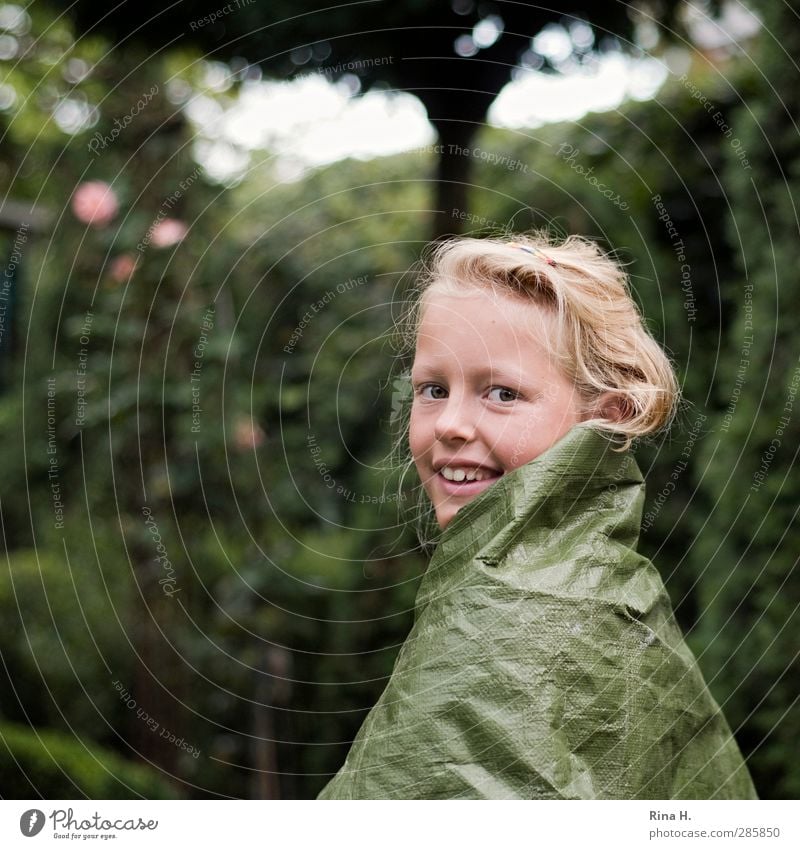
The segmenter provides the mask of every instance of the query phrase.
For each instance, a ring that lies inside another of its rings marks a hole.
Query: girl
[[[572,236],[560,245],[535,234],[518,240],[461,238],[440,244],[405,321],[415,343],[408,445],[441,535],[417,596],[414,627],[398,655],[389,684],[363,725],[341,770],[319,798],[613,798],[618,799],[755,798],[755,791],[735,741],[677,627],[664,586],[651,562],[636,552],[644,497],[644,481],[630,449],[633,439],[665,430],[674,416],[679,392],[670,361],[643,325],[622,269],[592,243]]]

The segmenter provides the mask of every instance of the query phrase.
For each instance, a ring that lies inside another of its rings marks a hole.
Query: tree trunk
[[[470,183],[472,142],[479,125],[450,121],[442,121],[437,123],[439,154],[434,208],[432,212],[431,231],[431,240],[440,240],[450,235],[458,235],[464,231],[464,224],[469,213],[468,206],[468,198]]]

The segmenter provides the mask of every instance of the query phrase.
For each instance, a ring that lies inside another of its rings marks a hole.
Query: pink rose
[[[244,450],[256,448],[260,446],[264,443],[266,436],[263,430],[258,424],[254,424],[252,420],[247,418],[239,418],[234,426],[234,443],[239,450]]]
[[[167,218],[154,225],[151,232],[151,241],[154,246],[162,248],[172,246],[182,241],[188,232],[188,227],[184,222],[177,219]]]
[[[109,267],[109,273],[112,279],[120,283],[127,281],[133,273],[137,264],[135,256],[130,253],[125,253],[117,256],[113,259]]]
[[[77,219],[83,223],[98,228],[104,227],[116,216],[119,206],[117,197],[110,185],[102,181],[89,181],[80,185],[73,194],[71,202],[72,210]]]

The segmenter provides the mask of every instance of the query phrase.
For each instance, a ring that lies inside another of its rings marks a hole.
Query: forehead
[[[456,365],[460,368],[473,364],[526,371],[526,366],[552,360],[554,356],[553,316],[550,311],[530,301],[503,294],[476,290],[454,294],[433,290],[427,293],[423,303],[416,343],[415,366],[433,366]]]
[[[531,301],[503,293],[473,289],[454,293],[433,288],[424,295],[420,310],[420,319],[417,337],[417,346],[429,339],[435,339],[444,330],[460,330],[478,335],[486,342],[502,346],[510,338],[520,342],[525,341],[546,345],[554,330],[553,316],[550,310]]]

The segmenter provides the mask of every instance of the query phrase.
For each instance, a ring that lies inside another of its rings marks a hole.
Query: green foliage
[[[0,413],[6,432],[20,448],[2,468],[2,510],[12,554],[0,588],[5,676],[0,712],[5,719],[66,731],[156,764],[193,794],[246,796],[264,793],[255,771],[265,756],[285,775],[281,795],[313,796],[332,771],[385,680],[410,621],[421,558],[400,553],[414,543],[398,523],[397,502],[375,506],[384,484],[380,467],[391,440],[384,424],[391,407],[385,389],[394,364],[385,339],[397,269],[406,267],[424,242],[426,186],[400,161],[393,176],[380,162],[358,165],[352,175],[330,167],[301,184],[279,185],[264,164],[237,193],[214,188],[189,156],[190,133],[166,98],[164,80],[175,56],[129,71],[134,62],[121,62],[116,79],[108,57],[93,73],[107,90],[98,132],[109,133],[110,117],[128,114],[133,101],[157,82],[161,90],[117,139],[94,156],[87,148],[94,128],[41,149],[59,165],[46,190],[61,214],[53,238],[33,240],[24,253],[28,284],[19,289],[20,351]],[[108,181],[119,199],[120,213],[104,227],[87,227],[76,220],[67,200],[78,185],[91,179]],[[165,212],[191,227],[178,245],[161,247],[147,233]],[[201,752],[197,759],[149,731],[144,716]],[[334,295],[302,330],[289,353],[283,352],[308,309],[331,291]],[[136,260],[135,270],[120,277],[115,263],[123,256]],[[266,721],[277,743],[253,741]],[[53,511],[54,482],[64,503],[63,519]],[[136,712],[121,701],[115,681],[132,695]],[[354,203],[361,206],[356,242],[350,223]],[[168,553],[167,573],[156,545]],[[320,454],[309,451],[312,433]]]
[[[104,719],[120,711],[118,698],[110,685],[112,670],[119,674],[126,665],[125,617],[130,604],[127,586],[109,549],[105,550],[101,540],[96,540],[98,558],[104,567],[99,569],[93,551],[67,545],[60,553],[54,544],[41,546],[37,551],[19,550],[12,553],[0,575],[0,643],[3,647],[3,665],[0,676],[3,680],[2,714],[19,722],[27,719],[41,725],[80,730],[98,741],[110,742],[115,735]]]
[[[727,235],[737,266],[728,288],[737,310],[720,362],[719,405],[714,438],[707,441],[703,458],[708,472],[703,483],[715,507],[697,542],[697,561],[705,564],[698,595],[702,613],[697,638],[706,648],[709,661],[722,669],[720,681],[731,723],[740,728],[765,794],[794,799],[800,794],[800,776],[792,763],[779,755],[792,750],[800,733],[797,681],[800,671],[795,642],[800,616],[796,555],[800,546],[796,519],[800,488],[796,472],[800,425],[797,395],[800,390],[800,363],[794,312],[799,294],[796,268],[798,179],[800,174],[796,119],[800,105],[795,64],[791,58],[800,46],[795,11],[788,6],[759,2],[752,4],[764,22],[765,32],[781,33],[780,49],[765,39],[755,57],[759,70],[745,103],[732,113],[730,122],[751,166],[744,168],[732,145],[728,147],[723,175],[731,206]]]
[[[39,731],[8,723],[0,723],[0,796],[5,799],[70,799],[84,797],[90,799],[174,799],[179,797],[173,786],[153,769],[126,761],[113,753],[87,743],[85,737],[79,741],[67,735],[44,730]]]
[[[25,246],[14,361],[7,367],[0,422],[9,450],[0,466],[3,530],[10,555],[0,575],[1,715],[3,721],[67,735],[156,765],[186,795],[312,797],[339,766],[365,714],[382,690],[411,622],[416,586],[425,565],[410,526],[414,481],[394,500],[398,471],[389,465],[398,363],[387,341],[413,263],[428,240],[434,160],[416,152],[365,162],[345,161],[281,183],[266,153],[236,188],[215,187],[192,158],[192,133],[167,95],[166,79],[175,76],[205,96],[199,55],[185,49],[140,63],[140,53],[62,34],[50,33],[72,45],[47,76],[57,80],[70,56],[94,66],[77,90],[99,106],[98,123],[68,138],[53,126],[50,109],[34,99],[5,118],[3,189],[51,205],[51,229]],[[654,520],[643,529],[643,547],[661,569],[710,685],[748,755],[761,795],[792,796],[798,791],[786,754],[798,730],[792,712],[797,591],[791,544],[782,537],[794,520],[794,416],[761,488],[742,502],[775,431],[794,371],[792,182],[797,174],[792,131],[756,74],[735,72],[722,87],[714,74],[695,82],[728,114],[740,96],[748,98],[734,124],[759,173],[759,197],[724,135],[686,87],[675,80],[652,101],[535,132],[484,130],[476,144],[516,165],[474,164],[469,231],[543,226],[598,238],[630,262],[634,292],[654,333],[674,357],[687,401],[672,439],[638,449]],[[120,211],[106,227],[87,227],[74,217],[68,201],[79,184],[93,178],[113,185]],[[730,427],[722,433],[745,331],[742,292],[745,261],[755,287],[753,360]],[[100,764],[75,744],[56,759],[90,798],[125,790]],[[36,787],[45,795],[74,796],[60,774],[33,733],[11,730],[3,736],[38,760]],[[39,45],[15,66],[13,84],[21,94],[34,89],[50,44],[45,15],[32,18]],[[157,83],[160,92],[113,143],[94,156],[86,145]],[[154,734],[118,694],[117,680],[149,717],[200,752],[198,759]],[[147,240],[150,228],[165,212],[189,227],[187,237],[166,247]],[[675,245],[653,196],[661,201],[684,245],[691,284],[687,293]],[[657,499],[688,447],[689,461],[669,499]],[[760,135],[762,126],[780,154],[785,184]],[[134,794],[154,796],[160,789],[125,779]],[[62,524],[54,511],[54,480],[65,502]],[[80,397],[77,371],[85,348],[85,391]],[[120,275],[118,260],[135,259],[134,271]],[[737,255],[741,232],[748,233],[747,254]],[[56,101],[70,86],[58,81]]]

